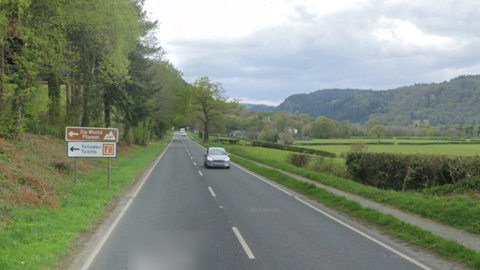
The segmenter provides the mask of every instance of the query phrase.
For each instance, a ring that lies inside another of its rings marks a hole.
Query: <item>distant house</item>
[[[245,138],[245,131],[239,130],[235,130],[237,131],[231,131],[230,134],[231,137],[240,138],[240,139]]]
[[[298,129],[290,127],[288,127],[288,130],[291,134],[298,135]]]

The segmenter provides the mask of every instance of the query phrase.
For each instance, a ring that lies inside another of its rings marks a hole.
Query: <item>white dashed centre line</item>
[[[202,172],[200,171],[198,171],[201,176],[203,176]]]
[[[246,242],[242,236],[239,231],[236,227],[232,227],[232,229],[234,232],[240,243],[244,249],[247,254],[248,258],[251,259],[255,259],[255,258],[252,252],[248,246]]]
[[[216,195],[211,187],[208,187],[208,188],[210,192],[213,197],[216,197]]]
[[[193,161],[194,166],[196,166],[198,165],[194,162]]]

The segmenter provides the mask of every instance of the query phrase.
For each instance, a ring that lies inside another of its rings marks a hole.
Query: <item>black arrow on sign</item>
[[[76,150],[81,150],[78,148],[74,148],[73,146],[69,149],[73,152]]]

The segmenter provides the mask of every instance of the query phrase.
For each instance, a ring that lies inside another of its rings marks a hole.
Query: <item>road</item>
[[[229,169],[204,169],[203,164],[204,148],[176,132],[174,139],[143,185],[111,230],[104,244],[97,247],[98,252],[90,253],[90,262],[83,265],[84,269],[231,269],[423,269],[436,269],[438,264],[425,259],[416,252],[358,224],[295,193],[250,173],[235,165]],[[191,261],[196,267],[179,266]],[[148,261],[158,267],[149,268]],[[170,268],[167,264],[179,263]],[[199,267],[205,263],[205,268]],[[137,265],[144,264],[143,268]]]

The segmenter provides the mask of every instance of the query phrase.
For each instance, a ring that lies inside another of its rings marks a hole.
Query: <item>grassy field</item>
[[[465,145],[454,144],[450,145],[368,145],[368,152],[398,153],[407,154],[438,154],[443,155],[466,156],[474,156],[480,153],[480,144]],[[319,146],[298,146],[301,147],[310,148],[332,152],[338,155],[350,151],[351,147],[347,145],[332,145],[334,146],[327,145],[323,146],[321,145]]]
[[[0,213],[3,218],[0,223],[0,269],[56,269],[73,249],[72,242],[84,233],[94,228],[113,201],[148,165],[161,151],[168,144],[168,140],[151,143],[148,147],[126,146],[120,147],[119,156],[112,160],[112,180],[111,189],[107,188],[106,159],[91,159],[81,162],[78,185],[72,185],[72,172],[59,173],[52,169],[49,161],[61,157],[42,158],[32,152],[26,151],[23,159],[27,161],[27,167],[30,165],[38,167],[46,180],[53,178],[57,179],[55,183],[47,187],[53,202],[49,204],[26,201],[0,200]],[[64,149],[65,143],[57,139],[53,141],[39,138],[38,142],[49,145],[44,149],[53,148]],[[36,137],[29,137],[26,141],[18,142],[14,145],[17,149],[28,148],[30,141]],[[11,198],[22,196],[21,192]],[[63,150],[60,155],[66,155]],[[55,153],[47,153],[47,156]],[[11,161],[16,160],[12,156]]]

